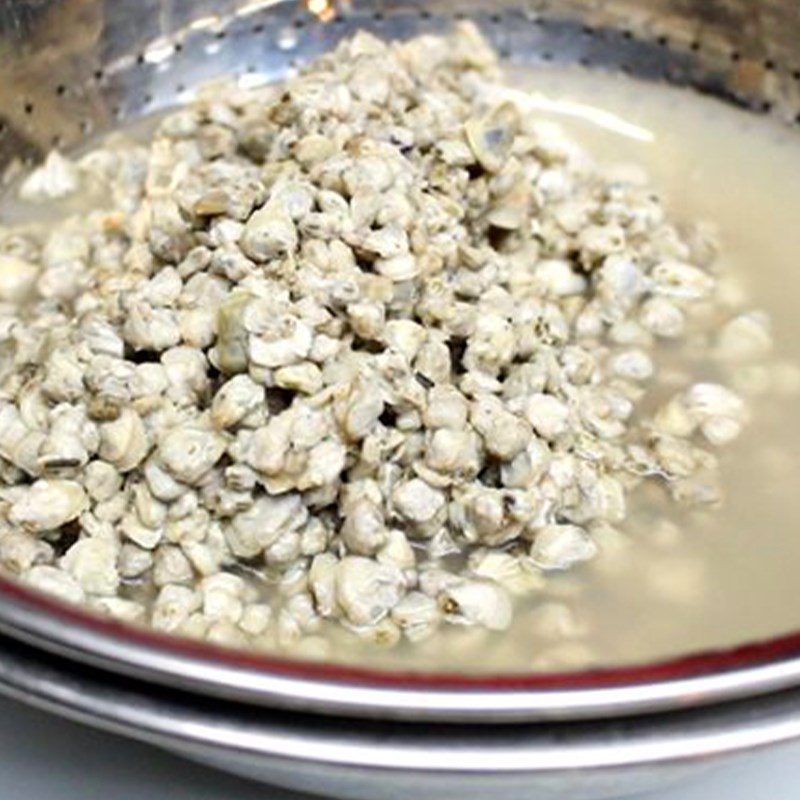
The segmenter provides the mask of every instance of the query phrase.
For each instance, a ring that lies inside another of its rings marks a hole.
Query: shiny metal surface
[[[600,723],[504,726],[424,725],[341,720],[266,710],[196,698],[179,692],[162,690],[48,657],[37,650],[12,641],[0,640],[0,692],[51,712],[158,745],[192,759],[251,778],[325,796],[374,800],[400,800],[412,796],[432,800],[457,796],[470,800],[563,797],[580,800],[620,797],[683,780],[733,755],[800,736],[800,692],[783,693],[764,700],[729,704],[704,710]]]
[[[795,3],[772,0],[494,0],[358,0],[336,3],[337,17],[324,24],[293,0],[0,0],[0,165],[10,166],[41,157],[52,145],[74,146],[92,134],[184,100],[199,83],[223,74],[277,76],[321,52],[358,27],[398,38],[446,28],[458,16],[473,16],[509,61],[528,64],[545,61],[576,62],[694,87],[791,121],[800,120],[800,10]],[[554,679],[537,684],[526,677],[499,687],[488,680],[454,683],[380,673],[342,675],[284,662],[224,657],[209,649],[127,632],[0,586],[0,628],[8,634],[71,658],[168,685],[201,690],[205,694],[277,706],[373,716],[480,721],[600,717],[701,704],[769,692],[800,684],[800,641],[786,641],[779,650],[762,650],[745,665],[721,671],[714,658],[678,672],[668,669],[634,678],[623,673],[590,684]]]
[[[179,103],[200,82],[224,74],[277,76],[315,56],[358,27],[394,38],[445,29],[457,17],[472,16],[507,59],[518,63],[575,62],[696,87],[758,110],[768,109],[790,121],[800,113],[800,14],[795,3],[778,0],[451,0],[320,0],[320,7],[337,9],[336,17],[324,24],[298,0],[0,0],[0,122],[0,166],[16,158],[38,158],[54,145],[79,144],[90,133],[109,129],[126,119]]]
[[[488,678],[450,680],[446,676],[400,675],[393,677],[370,671],[341,670],[320,665],[275,661],[212,648],[145,631],[134,631],[87,615],[16,587],[12,592],[0,585],[0,632],[57,655],[176,689],[198,691],[204,695],[288,709],[384,719],[476,722],[481,724],[541,720],[591,719],[706,705],[717,701],[764,694],[800,684],[800,657],[778,659],[765,656],[745,668],[723,670],[713,664],[699,663],[695,672],[666,669],[661,673],[617,677],[612,670],[593,684],[574,676],[559,680],[520,676],[499,684]],[[789,642],[796,650],[800,643]]]

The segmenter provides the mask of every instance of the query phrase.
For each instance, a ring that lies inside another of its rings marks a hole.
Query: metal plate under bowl
[[[256,73],[273,78],[324,51],[356,29],[365,28],[391,38],[447,29],[457,17],[473,17],[507,60],[515,63],[572,62],[696,88],[761,112],[800,122],[800,13],[794,3],[771,0],[648,0],[494,1],[356,0],[352,3],[319,2],[313,6],[333,18],[324,23],[297,2],[269,0],[0,0],[0,166],[39,159],[53,146],[75,146],[91,135],[180,102],[198,85],[220,75]],[[688,707],[771,692],[800,684],[800,635],[727,653],[713,653],[649,667],[565,675],[522,675],[470,677],[338,668],[227,651],[125,627],[64,606],[0,578],[0,631],[45,650],[161,685],[268,706],[371,717],[491,723],[515,721],[597,718]],[[91,710],[77,683],[60,686],[55,672],[44,686],[22,688],[22,672],[17,668],[5,684],[43,704],[90,718],[104,717],[105,724],[153,732],[157,723],[134,718],[137,700],[116,694],[114,713]],[[188,717],[186,729],[195,724],[207,749],[210,721]],[[425,770],[429,749],[407,766]],[[574,762],[556,749],[553,764]],[[731,749],[724,736],[710,751]],[[776,738],[800,733],[788,725]],[[160,737],[172,742],[162,719]],[[470,750],[460,764],[469,770]],[[516,754],[518,767],[528,757]],[[387,770],[392,763],[371,764]]]
[[[0,693],[45,710],[119,734],[153,744],[199,762],[256,780],[329,797],[359,800],[406,800],[410,795],[436,800],[457,796],[469,800],[542,800],[565,797],[575,800],[618,798],[688,780],[739,755],[800,736],[800,695],[797,691],[708,709],[609,722],[506,726],[458,725],[420,725],[335,719],[261,709],[194,697],[181,692],[157,688],[70,663],[14,641],[0,638]]]

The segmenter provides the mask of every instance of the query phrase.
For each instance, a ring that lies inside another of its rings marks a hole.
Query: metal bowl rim
[[[405,672],[311,662],[218,647],[112,621],[51,598],[0,577],[0,630],[13,637],[67,658],[162,685],[253,704],[330,714],[418,720],[496,722],[591,719],[687,708],[755,696],[800,685],[800,633],[727,650],[710,651],[660,663],[567,673],[535,674],[472,674]]]
[[[183,752],[205,752],[221,764],[225,752],[231,758],[280,759],[335,767],[450,774],[558,774],[566,771],[638,767],[691,762],[764,747],[800,738],[800,695],[798,691],[711,708],[601,723],[573,723],[550,726],[521,725],[512,727],[389,725],[374,722],[344,726],[333,720],[275,712],[253,714],[252,709],[211,701],[202,704],[179,692],[155,691],[105,673],[66,664],[25,646],[0,642],[0,694],[84,723]]]

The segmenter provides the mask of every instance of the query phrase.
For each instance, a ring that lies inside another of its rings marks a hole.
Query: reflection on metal
[[[337,2],[337,0],[305,0],[305,7],[321,22],[329,22],[350,7],[350,2],[347,0]]]
[[[459,13],[475,17],[495,46],[516,63],[574,63],[687,85],[793,119],[800,113],[800,17],[796,0],[407,0],[359,0],[351,5],[339,0],[0,0],[0,171],[17,159],[43,155],[58,141],[69,147],[126,119],[179,103],[202,83],[227,74],[254,75],[247,80],[277,79],[295,64],[314,57],[360,27],[390,37],[407,37],[448,26]],[[65,624],[53,611],[11,600],[7,588],[0,602],[0,625],[20,638],[125,672],[242,700],[329,711],[431,719],[543,719],[610,715],[701,704],[800,684],[800,659],[784,651],[749,667],[636,684],[626,679],[598,688],[573,688],[556,683],[546,690],[462,690],[428,685],[425,690],[380,679],[343,684],[328,677],[214,660],[204,649],[181,653],[162,644],[147,646],[84,621]],[[296,26],[296,38],[282,33]]]
[[[617,115],[599,107],[552,97],[539,92],[531,93],[509,88],[502,91],[502,95],[523,108],[543,111],[556,112],[560,114],[588,121],[594,125],[610,131],[622,136],[644,142],[652,142],[655,137],[652,131],[629,122]]]
[[[335,4],[332,0],[306,0],[306,4],[308,11],[312,14],[319,20],[323,22],[329,22],[335,17],[337,12]]]

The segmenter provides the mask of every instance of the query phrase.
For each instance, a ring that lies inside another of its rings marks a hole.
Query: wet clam
[[[661,341],[715,359],[721,375],[752,386],[781,380],[765,363],[772,341],[766,315],[742,309],[715,264],[714,233],[674,223],[640,174],[594,166],[573,142],[498,86],[497,57],[473,25],[463,22],[450,34],[391,44],[362,32],[278,87],[204,89],[195,103],[168,116],[144,145],[107,141],[76,161],[54,153],[22,183],[22,195],[37,202],[68,196],[89,181],[110,206],[54,223],[51,230],[0,229],[0,501],[0,566],[30,584],[113,617],[220,644],[328,657],[339,640],[382,648],[427,640],[447,625],[461,626],[474,649],[511,625],[516,601],[567,583],[553,576],[599,556],[611,565],[633,546],[620,531],[637,488],[661,483],[678,502],[714,504],[719,498],[716,449],[738,437],[750,416],[746,402],[725,385],[662,369]],[[591,657],[580,640],[584,628],[566,603],[539,602],[531,628],[551,644],[539,664],[582,663]],[[717,332],[695,335],[702,316],[720,318]]]

